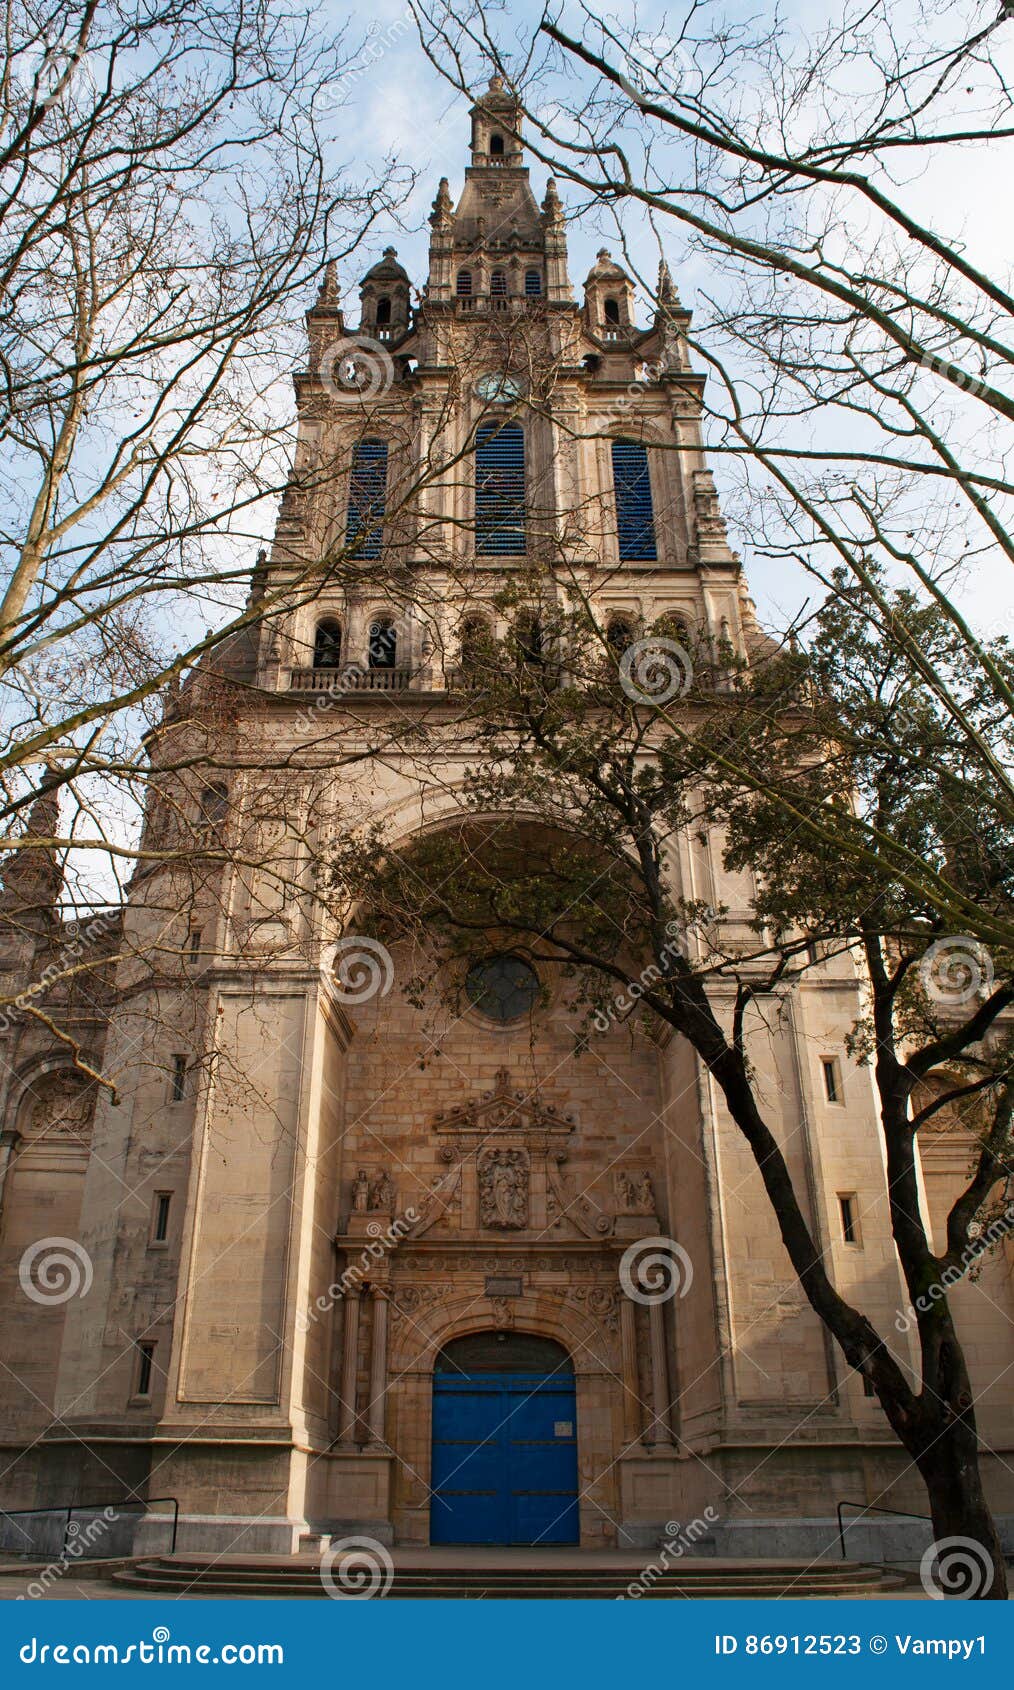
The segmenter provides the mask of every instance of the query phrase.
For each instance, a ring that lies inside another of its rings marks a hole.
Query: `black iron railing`
[[[842,1557],[846,1559],[845,1536],[846,1525],[843,1519],[843,1508],[854,1508],[863,1513],[876,1513],[898,1517],[930,1521],[931,1517],[927,1515],[851,1501],[843,1498],[837,1505],[838,1533]]]

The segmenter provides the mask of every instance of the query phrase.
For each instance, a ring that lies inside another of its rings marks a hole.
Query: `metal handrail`
[[[931,1516],[864,1503],[861,1504],[844,1498],[837,1505],[838,1532],[842,1558],[846,1558],[845,1539],[844,1534],[846,1529],[842,1516],[842,1510],[847,1507],[854,1507],[865,1513],[878,1512],[887,1515],[931,1521]]]
[[[75,1512],[97,1512],[109,1507],[118,1509],[135,1508],[147,1509],[156,1504],[170,1503],[173,1510],[170,1554],[175,1553],[178,1533],[179,1515],[179,1500],[174,1495],[144,1499],[111,1499],[103,1501],[10,1510],[0,1509],[0,1516],[11,1519],[18,1515],[65,1514],[66,1518],[61,1548],[61,1555],[65,1554],[71,1521]]]

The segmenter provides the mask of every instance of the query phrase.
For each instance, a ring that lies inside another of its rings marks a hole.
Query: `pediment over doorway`
[[[484,1138],[501,1133],[522,1139],[564,1136],[575,1131],[574,1115],[564,1113],[553,1104],[545,1104],[524,1089],[513,1086],[510,1071],[503,1066],[497,1071],[493,1088],[436,1115],[432,1123],[435,1133],[458,1136],[472,1134]]]

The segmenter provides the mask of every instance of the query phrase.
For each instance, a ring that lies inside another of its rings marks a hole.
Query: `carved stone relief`
[[[60,1073],[43,1077],[32,1089],[35,1101],[31,1105],[26,1124],[26,1136],[33,1138],[85,1140],[90,1136],[95,1099],[94,1089],[75,1075]]]
[[[518,1149],[498,1149],[490,1152],[479,1160],[478,1169],[481,1225],[486,1229],[525,1229],[529,1222],[529,1162],[525,1152]]]

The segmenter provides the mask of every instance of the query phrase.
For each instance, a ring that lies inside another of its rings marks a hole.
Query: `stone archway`
[[[429,1543],[433,1462],[432,1427],[433,1380],[438,1359],[459,1338],[510,1331],[555,1343],[572,1370],[576,1410],[574,1421],[578,1476],[578,1540],[583,1547],[608,1547],[615,1543],[620,1501],[617,1456],[622,1446],[622,1392],[616,1310],[595,1304],[596,1313],[588,1310],[586,1297],[556,1287],[527,1291],[506,1310],[468,1285],[459,1291],[417,1280],[413,1271],[391,1285],[392,1351],[387,1437],[397,1465],[392,1514],[396,1542],[423,1544]]]
[[[579,1529],[576,1389],[572,1358],[558,1341],[538,1335],[501,1329],[463,1335],[442,1348],[434,1364],[432,1405],[430,1543],[546,1547],[578,1543]]]

